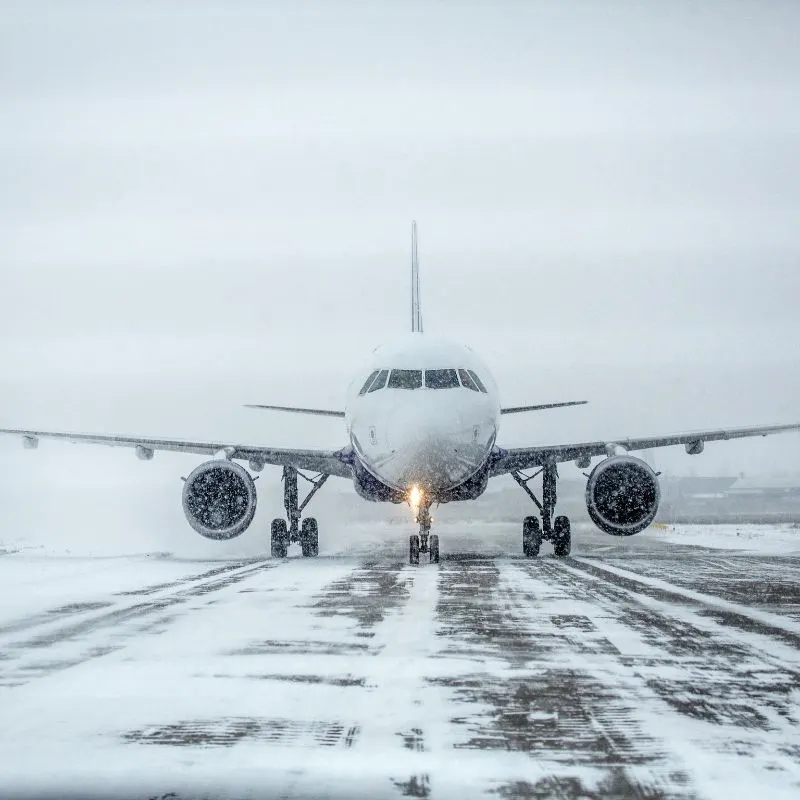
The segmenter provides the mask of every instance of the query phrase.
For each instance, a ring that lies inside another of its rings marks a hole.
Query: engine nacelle
[[[628,536],[638,533],[650,525],[657,513],[660,501],[660,489],[658,479],[651,467],[640,459],[627,455],[617,455],[603,460],[594,469],[589,477],[586,488],[586,501],[588,513],[597,527],[609,534],[619,536]]]
[[[256,510],[256,493],[254,481],[248,472],[237,463],[221,459],[210,461],[200,465],[189,475],[184,484],[182,496],[183,509],[187,519],[192,528],[206,538],[220,540],[232,539],[245,531],[252,521]]]

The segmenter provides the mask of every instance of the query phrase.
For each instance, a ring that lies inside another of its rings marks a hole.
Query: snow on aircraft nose
[[[395,486],[405,487],[418,485],[429,490],[448,489],[458,485],[467,479],[479,469],[487,456],[486,431],[482,434],[480,422],[451,416],[435,418],[398,414],[388,423],[387,440],[392,452],[392,457],[384,466],[387,476]]]

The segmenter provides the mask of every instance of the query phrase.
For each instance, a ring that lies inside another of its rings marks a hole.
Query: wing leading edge
[[[296,407],[289,407],[273,405],[259,404],[245,404],[245,408],[272,410],[312,415],[343,418],[346,416],[344,411],[321,409],[315,409]]]
[[[264,465],[293,466],[298,469],[313,471],[346,478],[351,477],[351,472],[340,451],[273,448],[221,442],[204,442],[141,437],[13,429],[0,429],[0,434],[20,435],[28,446],[35,445],[39,438],[56,439],[77,443],[136,448],[140,448],[144,451],[167,451],[212,456],[222,452],[229,458],[245,460]]]
[[[589,401],[581,400],[583,401],[572,401],[553,403],[535,405],[512,407],[504,407],[500,409],[501,415],[524,412],[544,410],[558,408],[573,406],[584,405]]]
[[[683,444],[695,448],[695,452],[699,452],[698,446],[705,442],[761,436],[800,430],[800,423],[765,426],[705,430],[650,437],[613,439],[591,442],[504,449],[498,448],[491,469],[491,475],[498,475],[517,470],[541,466],[546,463],[559,463],[582,458],[606,455],[610,447],[619,446],[628,451],[632,451]]]

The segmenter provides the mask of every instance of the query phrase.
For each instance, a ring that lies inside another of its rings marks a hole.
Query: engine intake
[[[626,455],[619,455],[602,460],[590,474],[586,488],[586,501],[588,513],[597,527],[609,534],[619,536],[628,536],[636,534],[651,524],[658,510],[660,499],[660,489],[657,477],[649,465],[640,459]]]
[[[192,528],[206,538],[220,540],[232,539],[245,531],[252,521],[256,510],[256,491],[253,479],[243,467],[233,462],[224,460],[213,460],[200,465],[188,476],[183,486],[182,502],[185,515]]]

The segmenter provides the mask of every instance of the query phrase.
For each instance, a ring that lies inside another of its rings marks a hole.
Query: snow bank
[[[741,524],[703,525],[678,524],[662,527],[654,526],[646,532],[649,539],[666,543],[701,546],[716,549],[746,551],[774,554],[800,552],[800,525],[793,523],[774,525]]]

